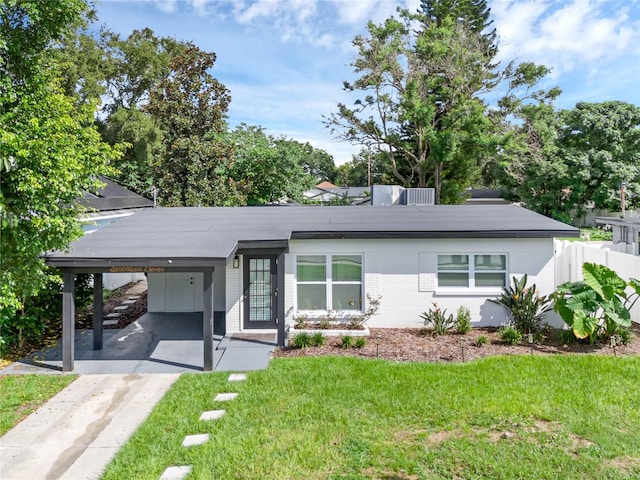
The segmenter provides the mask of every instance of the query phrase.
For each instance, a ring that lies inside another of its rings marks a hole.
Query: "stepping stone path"
[[[189,435],[185,437],[182,443],[182,446],[185,447],[200,445],[204,443],[209,440],[209,434],[198,434],[194,435]]]
[[[137,302],[135,301],[137,300],[126,300],[122,302],[122,305],[131,305]]]
[[[121,311],[126,310],[130,307],[127,305],[121,305],[114,307],[113,311]]]
[[[166,468],[162,475],[161,474],[160,480],[180,480],[185,478],[192,470],[192,466],[171,466]]]
[[[236,393],[218,393],[214,399],[214,401],[220,402],[229,401],[234,399],[239,395]]]
[[[183,480],[191,471],[193,466],[171,466],[166,468],[159,480]],[[187,447],[200,445],[206,443],[210,438],[209,434],[196,434],[194,435],[188,435],[183,439],[182,446]],[[214,410],[210,411],[204,411],[198,419],[202,421],[210,421],[222,418],[225,414],[225,410]],[[218,393],[214,399],[214,401],[220,402],[234,400],[238,395],[238,393]],[[228,378],[228,382],[238,382],[246,380],[247,374],[231,374]]]
[[[116,320],[103,320],[103,326],[113,326],[118,324],[118,321]]]
[[[110,313],[106,315],[106,318],[117,318],[121,317],[121,313]]]
[[[214,410],[210,411],[207,411],[203,412],[199,418],[199,420],[204,421],[208,421],[220,419],[225,414],[225,410]]]

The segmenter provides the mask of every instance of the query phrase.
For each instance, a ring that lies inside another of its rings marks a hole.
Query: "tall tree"
[[[242,185],[249,205],[276,203],[283,201],[301,201],[305,190],[311,187],[315,182],[315,178],[306,173],[303,167],[303,162],[307,157],[307,151],[305,147],[309,145],[282,138],[276,138],[266,135],[261,127],[249,126],[242,124],[231,133],[230,137],[234,147],[234,162],[229,171],[230,176]]]
[[[66,91],[77,98],[79,103],[90,101],[102,103],[98,124],[104,140],[111,144],[124,143],[129,145],[122,158],[114,164],[116,171],[114,179],[141,194],[149,194],[153,181],[152,162],[161,144],[163,133],[147,112],[141,111],[142,107],[148,103],[150,91],[170,74],[170,62],[191,45],[169,37],[157,37],[151,29],[134,30],[126,39],[105,28],[93,34],[86,25],[67,38],[64,44],[55,51],[63,68],[64,86]]]
[[[232,163],[233,147],[226,139],[226,114],[231,97],[227,88],[207,71],[213,67],[216,56],[193,46],[188,48],[171,62],[171,74],[151,91],[149,103],[143,110],[151,114],[165,134],[162,143],[162,152],[158,155],[154,168],[155,179],[159,192],[159,203],[169,206],[214,206],[242,204],[244,200],[236,182],[229,176],[229,169]]]
[[[59,68],[52,60],[51,47],[78,25],[88,7],[82,0],[62,0],[54,2],[8,0],[0,5],[0,158],[10,159],[10,171],[0,171],[0,324],[14,317],[29,297],[35,295],[45,282],[44,264],[39,255],[47,251],[66,248],[71,240],[82,234],[77,218],[80,209],[75,200],[86,191],[95,190],[99,185],[95,176],[108,173],[108,164],[118,157],[118,152],[102,142],[93,124],[93,107],[89,105],[81,108],[70,98],[64,95],[59,85]]]
[[[353,41],[359,52],[352,65],[360,76],[352,83],[345,83],[345,88],[352,92],[362,92],[365,96],[356,100],[354,109],[339,103],[338,113],[330,116],[326,123],[342,139],[359,143],[368,148],[385,153],[395,178],[405,186],[434,187],[436,191],[436,202],[456,202],[457,193],[442,198],[443,191],[447,192],[445,171],[459,172],[463,177],[455,181],[463,186],[480,173],[469,160],[471,152],[484,149],[489,145],[492,126],[485,114],[485,106],[479,95],[495,85],[496,74],[489,68],[487,48],[481,36],[462,23],[446,16],[438,25],[425,16],[402,11],[399,20],[390,17],[383,25],[368,24],[368,36],[359,36]]]
[[[559,133],[558,146],[567,169],[570,173],[568,189],[572,206],[580,213],[588,203],[598,208],[619,211],[621,207],[620,190],[622,182],[626,184],[628,208],[640,208],[640,107],[622,101],[608,101],[599,103],[580,102],[573,109],[561,111],[562,126]]]

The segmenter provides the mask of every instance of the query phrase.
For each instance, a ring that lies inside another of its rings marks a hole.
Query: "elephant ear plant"
[[[511,324],[516,330],[522,334],[534,334],[538,332],[542,329],[542,320],[544,313],[550,310],[551,301],[548,297],[539,294],[535,284],[527,286],[528,278],[526,274],[519,280],[514,276],[512,279],[512,285],[503,287],[503,291],[500,297],[492,301],[503,306],[511,315]]]
[[[576,338],[588,339],[591,344],[600,336],[605,339],[611,337],[621,328],[629,328],[631,324],[630,310],[640,295],[640,281],[633,279],[626,281],[619,277],[617,273],[605,266],[592,263],[584,263],[582,268],[584,281],[565,283],[559,286],[552,296],[554,303],[554,310],[561,316],[565,323],[571,327]]]

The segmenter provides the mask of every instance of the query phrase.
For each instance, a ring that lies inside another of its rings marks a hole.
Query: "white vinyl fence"
[[[627,280],[631,278],[640,279],[640,256],[617,252],[603,246],[581,242],[576,242],[556,240],[555,245],[556,279],[556,285],[571,281],[582,281],[582,263],[589,262],[604,265],[613,270],[622,278]],[[640,323],[640,300],[638,300],[631,312],[633,321]]]

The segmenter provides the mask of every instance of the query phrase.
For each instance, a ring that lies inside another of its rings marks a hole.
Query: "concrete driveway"
[[[65,480],[98,479],[115,454],[147,417],[153,408],[179,376],[179,374],[111,374],[107,375],[82,375],[36,411],[0,438],[0,479],[5,480]]]

